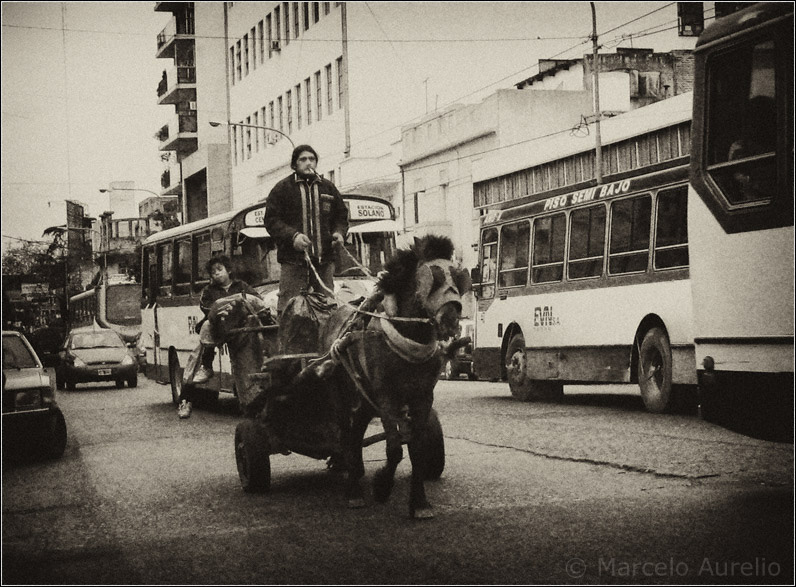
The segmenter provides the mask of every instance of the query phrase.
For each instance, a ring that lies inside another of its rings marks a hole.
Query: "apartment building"
[[[158,104],[174,108],[170,121],[156,132],[166,167],[161,178],[162,195],[179,195],[182,216],[187,223],[232,209],[227,128],[210,127],[211,120],[226,120],[228,113],[224,16],[226,3],[210,2],[157,2],[154,9],[159,12],[172,13],[171,19],[157,37],[156,56],[167,64],[157,87]]]

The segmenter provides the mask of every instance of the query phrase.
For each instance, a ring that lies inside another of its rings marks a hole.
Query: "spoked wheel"
[[[169,361],[168,365],[169,369],[169,377],[173,404],[178,405],[182,390],[182,377],[180,371],[179,359],[175,350],[171,350],[169,353]]]
[[[248,493],[266,492],[270,487],[271,476],[270,465],[270,453],[268,437],[262,425],[254,420],[247,419],[239,423],[235,432],[235,452],[237,468],[243,490]]]
[[[431,408],[426,426],[424,438],[422,440],[422,446],[423,464],[424,472],[423,476],[425,480],[438,480],[441,476],[445,466],[445,449],[443,431],[436,411]]]
[[[656,327],[649,330],[644,336],[639,349],[638,372],[638,382],[645,407],[650,413],[661,413],[671,410],[673,406],[672,385],[672,361],[671,350],[667,334],[662,328]]]

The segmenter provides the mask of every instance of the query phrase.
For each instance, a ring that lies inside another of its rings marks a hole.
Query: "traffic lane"
[[[604,553],[657,561],[685,539],[691,545],[687,581],[697,579],[694,552],[725,558],[759,552],[781,559],[783,509],[775,494],[750,495],[747,488],[708,487],[697,481],[638,473],[601,465],[545,458],[524,451],[449,437],[449,429],[460,427],[454,409],[443,413],[447,447],[447,467],[440,482],[426,484],[438,517],[427,525],[407,520],[409,459],[399,465],[395,493],[390,503],[352,512],[345,507],[340,479],[324,471],[323,463],[299,456],[275,456],[272,461],[273,489],[268,495],[249,495],[241,492],[235,468],[232,441],[236,419],[225,409],[195,411],[191,420],[178,421],[164,386],[129,392],[68,393],[64,405],[77,431],[67,456],[79,454],[85,463],[86,479],[95,496],[88,500],[95,517],[85,524],[105,529],[106,548],[71,542],[66,533],[54,562],[46,551],[35,554],[17,544],[23,560],[35,559],[39,582],[69,577],[80,583],[101,575],[109,582],[408,582],[572,582],[565,563],[575,557],[587,564],[586,580],[604,581]],[[368,479],[383,462],[383,443],[365,449]],[[438,408],[468,400],[459,389],[438,389]],[[47,512],[32,512],[26,522],[43,532]],[[114,432],[113,415],[131,423]],[[620,575],[611,581],[628,581]]]
[[[508,447],[546,458],[594,463],[618,468],[680,478],[727,481],[732,480],[776,486],[792,486],[794,467],[792,443],[778,443],[751,438],[704,421],[692,414],[651,414],[646,412],[633,386],[567,386],[563,402],[518,402],[512,398],[505,383],[442,381],[436,388],[435,402],[446,437],[459,438],[484,445]]]

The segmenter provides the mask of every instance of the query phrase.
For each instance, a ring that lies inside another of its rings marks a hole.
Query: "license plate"
[[[112,373],[112,369],[99,369],[98,371],[98,375],[111,375]]]

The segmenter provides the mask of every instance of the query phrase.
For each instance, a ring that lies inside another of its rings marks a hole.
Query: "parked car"
[[[475,380],[477,376],[472,367],[472,343],[474,324],[473,320],[467,319],[460,319],[460,337],[469,337],[470,341],[466,345],[459,347],[454,355],[453,359],[446,361],[440,374],[441,378],[450,380],[457,379],[462,375],[467,375],[468,379]]]
[[[56,371],[57,387],[74,390],[77,383],[114,381],[117,388],[124,387],[125,380],[130,388],[137,387],[138,360],[136,350],[128,348],[119,334],[109,329],[86,327],[72,330],[69,334],[59,355],[59,361]]]
[[[2,331],[3,364],[2,389],[2,431],[4,451],[13,444],[32,450],[39,455],[51,458],[59,458],[64,452],[67,440],[67,431],[65,419],[55,400],[55,388],[53,380],[30,344],[21,333],[10,331]]]

